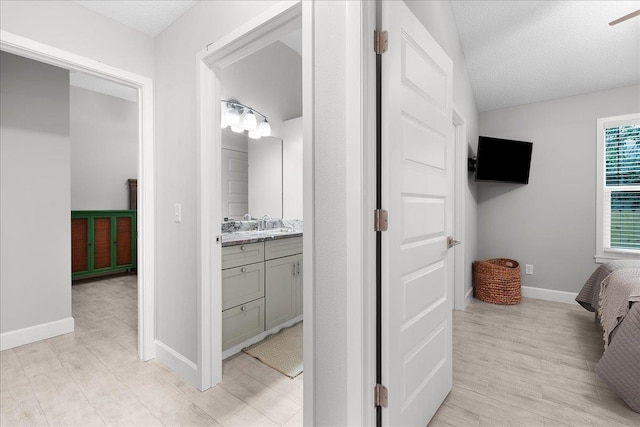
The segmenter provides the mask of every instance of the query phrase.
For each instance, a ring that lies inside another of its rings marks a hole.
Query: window
[[[606,262],[613,259],[636,258],[640,256],[640,113],[631,115],[603,118],[597,120],[597,180],[598,184],[597,199],[597,209],[596,262]]]

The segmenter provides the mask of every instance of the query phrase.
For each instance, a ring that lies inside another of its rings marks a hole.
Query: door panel
[[[400,1],[383,1],[382,6],[382,28],[388,31],[389,47],[381,57],[382,101],[382,207],[389,211],[388,231],[382,233],[382,381],[389,391],[388,408],[382,411],[383,426],[426,425],[451,389],[452,383],[452,349],[451,330],[452,308],[450,294],[453,278],[450,272],[446,238],[452,232],[453,174],[453,136],[451,130],[452,92],[452,62],[404,3]]]
[[[296,255],[283,258],[270,260],[265,262],[266,280],[265,278],[266,330],[270,329],[297,316],[297,307],[296,289],[297,285],[297,263],[302,260],[302,255]]]
[[[240,152],[227,149],[222,149],[222,200],[223,218],[241,219],[244,214],[248,213],[248,154],[245,152]]]

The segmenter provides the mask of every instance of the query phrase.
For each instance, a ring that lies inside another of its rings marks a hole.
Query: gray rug
[[[294,325],[268,337],[264,340],[249,347],[243,349],[244,352],[258,359],[265,364],[292,378],[300,374],[303,370],[303,323],[300,322]]]

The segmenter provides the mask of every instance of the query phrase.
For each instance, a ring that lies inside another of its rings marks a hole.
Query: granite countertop
[[[226,233],[222,233],[221,242],[223,247],[262,242],[272,240],[297,237],[304,235],[300,230],[279,230],[269,229],[271,230],[258,231],[254,230],[250,231],[242,231]]]

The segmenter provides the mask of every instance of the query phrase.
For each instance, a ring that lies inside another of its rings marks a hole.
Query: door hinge
[[[380,384],[376,384],[374,391],[375,407],[379,407],[386,408],[388,407],[388,390],[384,385]]]
[[[375,53],[379,55],[387,51],[388,47],[388,31],[379,31],[375,30],[374,33],[374,49]]]
[[[374,231],[387,231],[388,227],[388,211],[381,209],[376,209],[374,212]]]

